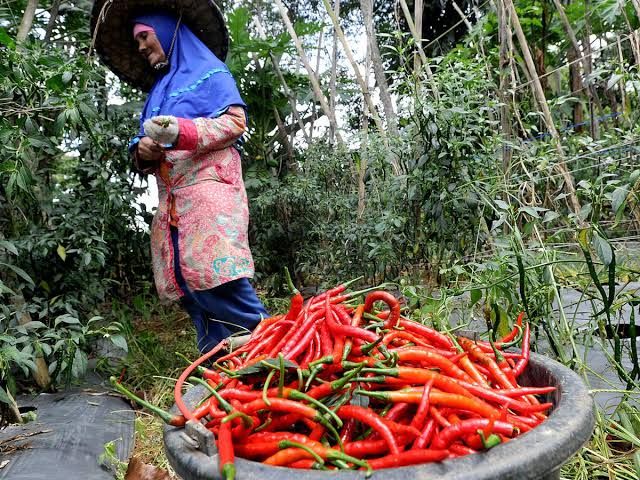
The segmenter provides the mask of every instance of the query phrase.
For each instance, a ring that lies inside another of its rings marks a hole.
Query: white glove
[[[178,139],[179,131],[179,126],[177,118],[173,116],[156,116],[145,121],[143,127],[146,135],[155,141],[162,145],[174,145]]]

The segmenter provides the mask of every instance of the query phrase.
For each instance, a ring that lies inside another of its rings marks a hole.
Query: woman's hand
[[[137,148],[137,158],[143,162],[157,164],[158,164],[165,159],[165,150],[163,146],[146,135],[139,141]]]
[[[143,127],[146,135],[162,145],[173,145],[177,142],[179,134],[179,126],[178,119],[173,116],[155,116],[145,121]]]

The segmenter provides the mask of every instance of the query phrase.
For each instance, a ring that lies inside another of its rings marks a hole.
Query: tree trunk
[[[289,87],[279,66],[279,61],[273,53],[270,53],[270,58],[275,71],[283,87],[284,92],[288,99],[294,119],[298,124],[302,132],[306,142],[310,143],[311,139],[306,131],[305,126],[297,110],[297,103],[295,97]],[[258,16],[254,16],[255,25],[262,40],[266,39],[266,33]],[[331,109],[332,113],[335,110]]]
[[[32,26],[35,15],[35,12],[38,5],[38,0],[28,0],[28,2],[23,15],[16,38],[17,42],[21,42],[25,41]]]
[[[62,0],[54,0],[53,4],[50,11],[50,15],[46,29],[44,40],[45,43],[49,43],[52,33],[54,27],[58,16],[59,8]]]
[[[331,111],[335,112],[337,95],[337,65],[338,43],[338,39],[335,27],[333,30],[333,40],[331,62],[331,70],[329,92],[329,103]],[[336,17],[340,16],[340,0],[334,0],[334,13]],[[333,144],[335,132],[331,127],[329,131],[330,144]]]
[[[392,135],[397,136],[398,132],[397,116],[394,110],[387,80],[385,74],[385,70],[381,55],[378,46],[376,32],[373,20],[373,0],[360,0],[368,42],[367,46],[370,53],[376,82],[380,90],[380,95],[384,110],[388,128]]]
[[[358,185],[358,205],[357,218],[360,222],[365,212],[366,204],[366,191],[365,178],[368,165],[368,129],[369,121],[367,116],[365,113],[362,118],[362,142],[360,150],[360,161],[357,169]],[[367,43],[365,62],[365,79],[368,85],[369,78],[370,52],[370,43]]]
[[[343,144],[344,142],[338,130],[335,115],[330,109],[326,99],[323,93],[315,72],[312,68],[306,55],[303,47],[297,35],[289,18],[286,10],[281,0],[274,0],[277,6],[282,19],[297,49],[300,59],[308,73],[314,94],[319,102],[323,111],[329,120],[330,124],[336,133],[336,137],[339,143]]]
[[[526,64],[528,70],[532,80],[532,89],[537,102],[543,114],[545,121],[554,141],[555,147],[559,156],[557,167],[564,180],[564,186],[570,206],[579,221],[579,215],[581,206],[576,194],[573,176],[567,168],[565,159],[566,159],[559,134],[556,128],[539,78],[536,72],[535,65],[529,47],[528,43],[523,31],[514,5],[513,0],[504,0],[508,6],[513,26],[515,30]]]
[[[334,14],[332,7],[327,0],[323,0],[323,3],[330,17],[335,29],[335,31],[342,45],[348,60],[351,65],[355,75],[357,83],[359,84],[365,100],[365,104],[375,123],[378,130],[382,136],[386,136],[386,133],[382,124],[382,122],[377,112],[376,108],[371,99],[368,85],[366,85],[362,76],[358,65],[355,61],[351,48],[339,24],[339,20]]]
[[[316,67],[315,71],[318,72],[320,71],[321,54],[323,37],[324,35],[324,29],[320,31],[318,42],[316,61]],[[316,106],[315,101],[312,105],[312,117],[309,134],[310,139],[313,139],[313,133],[315,125],[315,121],[317,120]],[[335,113],[335,108],[331,110]]]

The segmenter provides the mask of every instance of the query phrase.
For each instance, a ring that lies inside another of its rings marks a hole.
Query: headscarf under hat
[[[153,28],[164,51],[168,58],[169,70],[165,73],[159,75],[148,96],[140,118],[140,131],[130,144],[131,149],[144,135],[143,124],[147,119],[159,115],[170,115],[190,119],[201,117],[215,118],[223,114],[232,105],[247,107],[239,93],[235,81],[226,65],[209,50],[187,26],[181,23],[176,30],[178,22],[175,16],[163,13],[136,16],[133,24],[142,24]]]

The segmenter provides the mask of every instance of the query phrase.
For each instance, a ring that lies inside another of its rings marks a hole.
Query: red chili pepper
[[[299,345],[302,340],[309,331],[313,332],[313,327],[317,321],[323,318],[325,314],[325,310],[320,310],[308,315],[301,315],[303,318],[299,327],[294,330],[289,334],[285,335],[288,339],[282,348],[277,352],[272,352],[273,354],[282,353],[287,358],[292,350]]]
[[[469,397],[473,396],[466,388],[462,387],[458,381],[432,370],[401,366],[396,368],[382,369],[370,368],[363,370],[366,372],[375,373],[397,378],[407,383],[415,383],[424,385],[430,380],[434,380],[434,386],[444,391],[462,395]]]
[[[530,353],[530,327],[528,321],[525,325],[522,343],[522,359],[519,360],[513,370],[514,375],[516,378],[522,374],[527,365],[529,361]]]
[[[194,419],[191,411],[187,408],[182,399],[182,389],[185,381],[198,366],[219,352],[220,350],[228,345],[228,340],[222,340],[221,342],[208,352],[204,354],[185,369],[180,376],[175,385],[174,390],[175,404],[187,420]]]
[[[439,409],[434,406],[430,406],[430,409],[429,409],[431,416],[434,420],[441,427],[447,427],[451,425],[450,423],[440,411]]]
[[[398,360],[403,361],[419,361],[427,363],[431,366],[435,366],[445,373],[453,377],[468,381],[473,381],[467,373],[462,370],[450,360],[437,353],[417,347],[410,347],[395,351],[398,356]]]
[[[233,480],[235,476],[234,453],[234,449],[231,432],[231,422],[230,422],[220,424],[217,446],[219,454],[219,458],[220,472],[224,480]]]
[[[477,450],[475,450],[464,445],[455,443],[455,444],[450,445],[449,450],[452,454],[453,457],[462,456],[478,453]]]
[[[514,327],[510,333],[500,339],[496,344],[501,344],[508,343],[514,340],[520,331],[522,325],[525,312],[520,312],[517,318],[516,323]]]
[[[475,360],[490,371],[495,381],[503,388],[514,388],[515,386],[498,366],[494,360],[489,357],[469,339],[464,337],[458,337],[458,342],[471,356]]]
[[[359,406],[351,405],[347,405],[339,408],[336,413],[342,418],[347,419],[352,418],[366,424],[380,434],[381,437],[386,441],[389,446],[389,450],[394,454],[398,454],[400,451],[395,438],[391,430],[381,417],[371,410]]]
[[[482,400],[474,397],[470,397],[457,394],[431,390],[429,394],[429,400],[431,404],[447,407],[455,408],[477,413],[484,417],[489,417],[492,415],[499,415],[498,410]],[[361,394],[395,402],[399,402],[420,403],[422,396],[420,392],[412,391],[388,391],[384,392],[378,391],[360,391]]]
[[[401,318],[399,322],[399,326],[410,332],[420,335],[430,343],[440,347],[449,348],[453,348],[453,343],[450,338],[435,330],[413,321],[407,319]]]
[[[429,345],[427,342],[408,332],[399,330],[394,330],[384,335],[382,342],[387,347],[394,339],[400,338],[408,341],[413,343],[418,346],[428,347]]]
[[[376,301],[381,301],[385,303],[389,306],[389,314],[387,319],[384,324],[384,328],[387,329],[393,328],[397,326],[400,319],[400,303],[394,296],[387,292],[383,291],[375,291],[368,294],[365,299],[364,311],[371,312],[373,306]]]
[[[429,411],[429,395],[434,382],[433,378],[427,381],[424,387],[421,399],[416,412],[412,421],[411,422],[411,426],[418,428],[422,428],[426,418]]]
[[[388,468],[392,468],[430,462],[436,462],[444,460],[449,456],[449,452],[446,450],[424,449],[403,451],[398,454],[394,454],[379,458],[367,461],[373,470]]]
[[[466,435],[473,434],[487,427],[491,420],[483,418],[481,419],[470,419],[464,420],[445,428],[439,432],[431,443],[431,447],[437,449],[444,449],[448,447],[459,438]],[[500,421],[495,421],[493,425],[493,430],[504,435],[511,437],[518,432],[514,425]]]
[[[436,431],[436,423],[434,419],[428,419],[419,437],[415,439],[415,440],[411,448],[414,449],[419,449],[426,448],[430,443],[433,436]]]
[[[324,311],[318,311],[311,315],[308,320],[305,321],[297,333],[296,332],[282,349],[282,353],[286,359],[294,359],[302,352],[307,349],[313,337],[317,331],[317,323],[324,319],[325,313]]]

